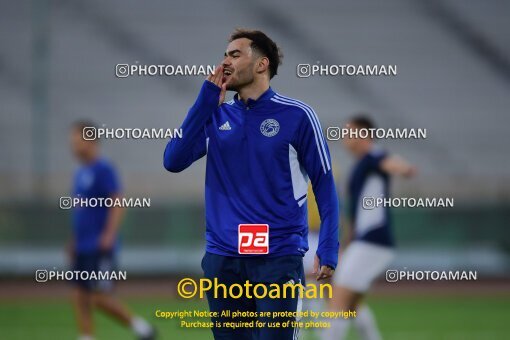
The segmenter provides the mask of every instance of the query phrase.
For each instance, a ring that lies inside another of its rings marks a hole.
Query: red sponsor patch
[[[238,250],[239,254],[269,254],[269,224],[239,224],[238,231]]]

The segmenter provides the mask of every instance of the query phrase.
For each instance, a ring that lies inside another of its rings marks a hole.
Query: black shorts
[[[206,253],[202,261],[202,267],[205,278],[212,280],[217,277],[219,283],[227,285],[238,284],[244,285],[247,280],[252,284],[262,284],[266,285],[275,284],[282,285],[286,283],[305,284],[302,256],[260,257],[230,257]],[[300,296],[273,299],[269,297],[261,298],[250,298],[242,297],[238,299],[230,298],[214,298],[212,290],[208,290],[207,295],[210,311],[220,313],[227,310],[231,311],[266,312],[288,311],[293,312],[300,311],[302,303]],[[212,326],[212,330],[215,339],[228,340],[289,340],[296,339],[299,329],[290,327],[284,328],[275,328],[263,327],[254,329],[246,328],[229,328]],[[284,317],[278,318],[257,317],[253,319],[266,323],[275,322],[295,321],[297,319]],[[211,319],[214,326],[217,322],[236,322],[241,320],[228,317],[221,317]],[[250,321],[249,318],[243,318],[243,321]]]
[[[113,251],[105,252],[97,252],[76,254],[73,260],[72,270],[77,271],[84,274],[75,275],[74,283],[80,287],[88,291],[109,292],[113,290],[115,281],[109,280],[99,279],[99,273],[111,272],[117,270],[116,255]]]

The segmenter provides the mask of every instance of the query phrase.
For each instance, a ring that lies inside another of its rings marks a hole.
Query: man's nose
[[[225,67],[229,66],[231,65],[231,61],[230,57],[225,57],[223,61],[222,62],[222,66]]]

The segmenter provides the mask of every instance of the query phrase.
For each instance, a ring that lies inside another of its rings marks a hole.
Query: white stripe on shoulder
[[[316,129],[314,125],[310,116],[309,112],[302,107],[296,104],[284,102],[277,99],[273,97],[272,99],[271,97],[271,101],[279,103],[284,105],[297,107],[303,110],[306,114],[312,126],[317,147],[321,162],[324,172],[325,173],[327,172],[325,164],[321,150],[319,142],[319,138],[317,134]]]
[[[281,100],[289,102],[293,102],[295,103],[309,112],[312,119],[315,123],[315,128],[317,129],[319,136],[320,142],[328,170],[332,169],[331,168],[329,158],[328,158],[325,146],[325,140],[322,132],[322,128],[320,124],[319,120],[315,112],[311,107],[304,103],[300,101],[296,100],[276,94],[276,96],[275,97],[280,99]]]
[[[309,110],[313,113],[313,117],[315,121],[317,124],[317,125],[321,132],[322,130],[322,126],[321,128],[320,122],[314,110],[310,106],[303,102],[289,97],[283,96],[279,94],[275,94],[276,97],[282,100],[285,100],[290,102],[294,102],[301,105]]]
[[[327,156],[327,154],[325,146],[325,140],[322,132],[322,128],[320,124],[320,122],[315,112],[311,107],[304,103],[304,102],[287,97],[277,94],[275,94],[275,97],[280,99],[281,100],[289,102],[294,102],[298,104],[310,112],[311,116],[315,123],[320,136],[320,140],[322,149],[324,153],[324,156],[326,160],[328,171],[331,167],[329,163],[329,159]]]
[[[293,106],[301,108],[306,114],[312,126],[314,133],[315,138],[321,161],[325,173],[332,168],[331,167],[324,144],[324,140],[322,132],[320,125],[317,121],[316,113],[308,106],[297,101],[283,98],[279,95],[275,95],[271,100],[285,105]]]
[[[225,104],[232,105],[234,104],[234,99],[232,99],[226,102],[224,102]]]

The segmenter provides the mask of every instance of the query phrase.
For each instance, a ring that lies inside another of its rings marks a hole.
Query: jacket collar
[[[255,107],[260,104],[267,101],[274,96],[275,92],[273,91],[271,87],[270,87],[256,100],[252,100],[254,99],[249,98],[246,104],[241,100],[239,98],[239,94],[237,93],[235,94],[233,99],[234,99],[235,104],[243,108],[251,108]]]

